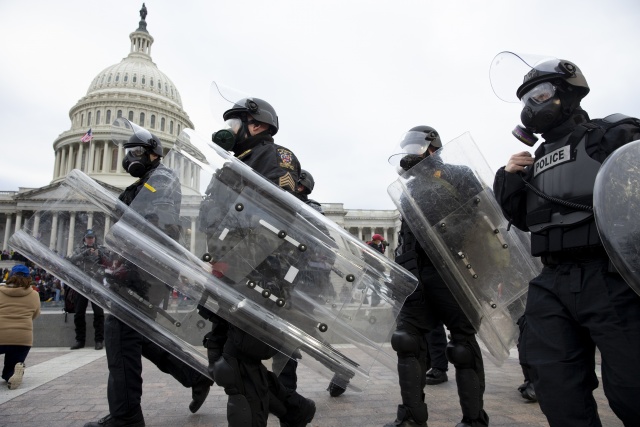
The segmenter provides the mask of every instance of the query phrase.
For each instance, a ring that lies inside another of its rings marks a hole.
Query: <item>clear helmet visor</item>
[[[530,99],[534,104],[541,104],[547,101],[555,96],[556,90],[555,86],[549,82],[544,82],[539,84],[534,87],[529,91],[522,96],[522,104],[526,105]]]
[[[133,147],[125,148],[125,155],[129,155],[135,157],[141,157],[144,153],[146,150],[146,148],[141,146],[137,146]]]
[[[516,103],[520,102],[516,94],[517,90],[524,82],[524,78],[533,68],[545,72],[553,72],[560,61],[556,57],[538,55],[526,54],[504,51],[495,56],[491,63],[490,72],[490,81],[492,89],[496,96],[505,102]]]
[[[242,122],[240,118],[230,118],[224,122],[224,126],[223,126],[222,130],[228,130],[232,132],[232,133],[237,135],[241,128],[242,124]]]
[[[394,152],[388,159],[389,164],[395,167],[397,173],[402,174],[405,170],[400,165],[402,159],[409,155],[414,156],[426,157],[425,154],[430,146],[432,145],[437,148],[441,148],[441,143],[436,142],[437,134],[431,134],[420,131],[409,131],[404,134],[400,140]]]
[[[122,117],[118,117],[111,125],[111,141],[113,144],[123,146],[128,143],[133,135],[136,139],[142,142],[147,142],[154,138],[152,134],[146,129]],[[125,149],[125,154],[132,150],[143,149],[142,147],[130,147]]]

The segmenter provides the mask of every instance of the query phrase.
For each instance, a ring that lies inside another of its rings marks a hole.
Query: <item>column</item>
[[[5,231],[3,245],[3,250],[8,249],[8,242],[10,235],[10,231],[12,223],[12,214],[8,213],[6,216]]]
[[[61,159],[60,157],[59,177],[62,177],[66,175],[65,172],[66,168],[66,151],[64,147],[60,149]]]
[[[18,210],[16,214],[16,218],[15,231],[13,232],[17,232],[20,230],[22,223],[21,225],[22,217],[22,211]]]
[[[387,237],[386,239],[389,244],[387,248],[387,257],[391,259],[394,259],[394,252],[397,246],[396,239],[397,233],[396,235],[395,230],[393,227],[389,227],[388,229],[387,227]]]
[[[84,148],[84,143],[81,142],[79,145],[77,159],[75,167],[77,169],[82,170],[82,159]]]
[[[103,167],[103,171],[104,173],[108,173],[110,172],[110,168],[112,161],[112,153],[110,147],[110,142],[105,140],[104,145]]]
[[[74,212],[70,212],[69,215],[70,215],[69,224],[69,236],[67,244],[66,256],[71,256],[73,252],[74,244],[74,237],[75,227],[76,213]]]
[[[122,145],[119,145],[118,151],[117,166],[117,172],[119,173],[123,173],[124,171],[122,167],[122,162],[124,155],[124,149]]]
[[[32,233],[32,236],[39,240],[38,237],[39,229],[39,225],[41,218],[41,213],[42,212],[38,211],[35,213],[34,222]]]
[[[109,214],[104,214],[105,218],[104,227],[103,243],[106,239],[106,235],[108,234],[110,228],[111,218]]]
[[[75,163],[73,162],[74,144],[70,144],[68,150],[69,151],[68,156],[68,161],[67,174],[71,172],[75,166]]]
[[[93,173],[94,169],[94,165],[93,165],[95,154],[95,145],[93,141],[90,141],[89,144],[90,144],[89,149],[89,153],[87,165],[87,174]]]
[[[54,179],[58,177],[59,173],[60,163],[60,152],[58,151],[57,150],[55,154],[54,167]]]
[[[190,244],[190,251],[193,255],[195,253],[196,245],[196,233],[197,235],[196,228],[196,220],[198,220],[194,217],[191,217],[191,223]]]
[[[66,251],[64,237],[65,239],[65,233],[68,229],[68,219],[66,219],[64,215],[58,219],[57,227],[56,236],[61,236],[57,238],[55,252],[61,256],[65,256],[64,255]]]
[[[87,227],[87,229],[89,229],[93,228],[93,224],[94,212],[88,212]]]
[[[49,246],[49,249],[54,250],[55,250],[56,247],[57,233],[58,215],[59,216],[58,212],[54,212],[52,216],[51,230],[51,234]]]

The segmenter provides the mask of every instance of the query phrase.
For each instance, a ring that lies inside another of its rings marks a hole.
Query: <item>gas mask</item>
[[[400,161],[399,165],[402,171],[399,171],[399,175],[400,174],[405,171],[409,170],[422,161],[425,157],[424,155],[410,154],[406,154]]]
[[[248,130],[245,122],[240,118],[236,117],[225,120],[225,128],[213,133],[211,140],[225,150],[232,151],[236,143],[246,139],[248,135]]]
[[[144,175],[149,169],[152,163],[150,158],[149,153],[145,147],[137,146],[135,147],[125,148],[125,156],[122,161],[123,168],[132,176],[138,178],[143,177]]]
[[[533,133],[541,134],[551,129],[562,117],[563,113],[562,104],[559,97],[556,94],[556,86],[549,82],[544,82],[537,85],[522,96],[521,100],[524,106],[521,115],[521,121],[525,128],[524,130],[516,128],[513,133],[520,140],[528,145],[532,140],[535,145]]]

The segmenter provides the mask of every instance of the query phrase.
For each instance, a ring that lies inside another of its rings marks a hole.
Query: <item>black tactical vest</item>
[[[593,202],[593,188],[601,163],[588,155],[586,149],[587,140],[591,144],[598,144],[606,132],[611,127],[634,119],[621,115],[613,115],[601,120],[596,120],[580,126],[572,133],[555,142],[543,145],[544,153],[537,153],[530,184],[548,197],[542,197],[530,189],[527,193],[527,225],[531,233],[531,253],[535,256],[571,249],[592,247],[602,245],[591,209]],[[569,202],[563,204],[553,199]]]

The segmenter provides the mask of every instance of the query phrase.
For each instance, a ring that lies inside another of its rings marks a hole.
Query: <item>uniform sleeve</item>
[[[497,172],[494,180],[493,189],[496,200],[501,207],[503,213],[507,219],[516,227],[524,231],[528,231],[526,224],[526,188],[521,175],[513,173],[506,172],[505,167],[501,167]]]
[[[179,224],[180,205],[182,196],[180,184],[176,176],[170,171],[157,170],[143,185],[131,205],[133,209],[142,215],[146,219],[166,232],[169,232],[168,227],[174,227]],[[169,236],[176,237],[174,231],[170,231]]]
[[[295,154],[286,148],[274,145],[275,150],[272,151],[268,162],[268,166],[263,174],[266,178],[280,188],[294,195],[296,194],[296,188],[300,173],[300,164]]]

